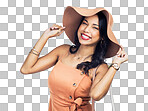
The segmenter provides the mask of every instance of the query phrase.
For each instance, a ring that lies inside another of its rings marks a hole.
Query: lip
[[[81,33],[84,35],[90,38],[91,38],[91,37],[84,33]]]
[[[91,38],[91,37],[83,33],[82,32],[81,37],[83,40],[90,40]],[[82,36],[82,34],[90,38],[87,39]]]

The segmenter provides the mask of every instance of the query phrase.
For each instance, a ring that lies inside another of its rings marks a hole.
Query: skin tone
[[[93,15],[95,16],[85,17],[78,30],[78,38],[81,45],[80,46],[78,50],[75,55],[75,56],[79,56],[82,57],[80,56],[84,57],[82,56],[86,57],[94,53],[94,51],[98,41],[100,40],[99,27],[99,20],[97,15]],[[83,40],[81,36],[83,34],[85,34],[89,36],[90,37],[92,38],[88,40]]]
[[[85,17],[83,21],[78,30],[78,37],[79,41],[81,44],[78,51],[77,52],[75,56],[81,56],[93,54],[97,43],[100,39],[99,28],[99,19],[97,15],[92,15],[94,16],[86,17]],[[106,64],[102,64],[98,69],[97,71],[97,75],[92,85],[90,92],[90,96],[94,98],[96,101],[100,100],[103,96],[105,96],[108,91],[114,76],[116,72],[116,71],[112,66],[108,71],[108,66]],[[123,47],[121,47],[118,52],[113,61],[113,63],[117,63],[120,67],[120,64],[124,61],[126,61],[128,57],[127,56],[126,52],[124,51]],[[83,40],[81,36],[83,33],[91,37],[91,39],[89,40]]]
[[[94,16],[86,17],[80,26],[78,30],[78,37],[79,41],[81,44],[79,48],[79,49],[75,55],[75,57],[79,56],[80,57],[85,57],[94,53],[94,50],[96,46],[96,43],[100,40],[98,26],[99,20],[97,16],[96,15],[92,15]],[[69,45],[61,45],[50,52],[46,55],[42,57],[38,58],[39,57],[34,54],[31,54],[29,53],[26,59],[21,68],[21,73],[26,74],[30,74],[42,71],[47,69],[55,65],[58,58],[59,57],[62,55],[65,50],[69,49]],[[101,64],[103,65],[100,65],[96,72],[96,74],[97,74],[93,83],[90,90],[89,96],[93,98],[94,100],[98,101],[104,96],[105,96],[108,91],[116,71],[113,67],[110,67],[108,70],[108,66],[105,64]],[[65,28],[61,26],[54,24],[52,27],[46,30],[37,42],[34,47],[38,52],[41,52],[42,49],[46,43],[49,38],[54,37],[61,35],[64,31]],[[112,63],[116,63],[119,65],[128,60],[128,56],[123,47],[121,47],[114,58],[112,62]],[[87,35],[92,38],[89,40],[84,40],[81,38],[81,34],[83,33]]]
[[[78,37],[79,41],[81,44],[79,49],[76,54],[76,56],[78,56],[89,55],[93,53],[96,46],[96,43],[100,40],[98,26],[96,26],[100,24],[98,24],[98,20],[99,20],[97,15],[93,15],[95,16],[88,17],[84,19],[84,20],[80,26],[78,30]],[[98,101],[103,97],[105,96],[108,91],[114,76],[116,72],[116,71],[112,66],[109,70],[108,67],[106,64],[102,64],[98,69],[96,73],[97,73],[97,75],[94,81],[90,90],[90,96],[97,101]],[[113,63],[117,63],[120,67],[120,64],[128,60],[128,57],[126,53],[123,48],[124,47],[121,47],[118,52],[116,56],[115,56],[113,61],[111,62]],[[81,38],[81,34],[84,33],[91,37],[93,38],[89,40],[84,40]],[[95,24],[97,25],[94,25]]]

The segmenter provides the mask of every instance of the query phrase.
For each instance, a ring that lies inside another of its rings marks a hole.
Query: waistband
[[[81,110],[80,106],[84,106],[90,104],[89,100],[90,102],[90,98],[86,98],[86,99],[79,97],[74,100],[74,99],[69,100],[69,101],[65,99],[61,98],[61,97],[56,95],[50,91],[50,97],[54,102],[55,103],[63,107],[69,107],[70,111],[75,111],[77,108],[77,111],[82,111],[82,108]]]

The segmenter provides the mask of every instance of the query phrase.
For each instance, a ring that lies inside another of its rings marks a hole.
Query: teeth
[[[82,34],[83,37],[87,39],[89,38],[89,37]]]

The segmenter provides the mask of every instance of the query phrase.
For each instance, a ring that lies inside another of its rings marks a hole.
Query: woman
[[[98,101],[105,96],[109,88],[114,76],[116,72],[119,68],[120,64],[128,60],[128,57],[122,46],[121,47],[118,43],[111,29],[112,23],[113,25],[113,20],[111,15],[108,11],[103,8],[90,9],[86,9],[68,6],[65,10],[63,17],[63,27],[55,24],[50,28],[46,30],[30,52],[23,65],[22,64],[21,72],[24,74],[29,74],[39,72],[47,69],[53,66],[54,67],[50,74],[48,79],[48,83],[50,91],[49,111],[93,111],[91,104],[89,102],[91,97],[94,100]],[[42,49],[49,38],[54,37],[61,35],[64,31],[72,42],[76,45],[71,46],[67,44],[64,44],[55,48],[45,56],[38,58],[39,55]],[[113,57],[115,56],[110,67],[104,62],[105,58]]]

